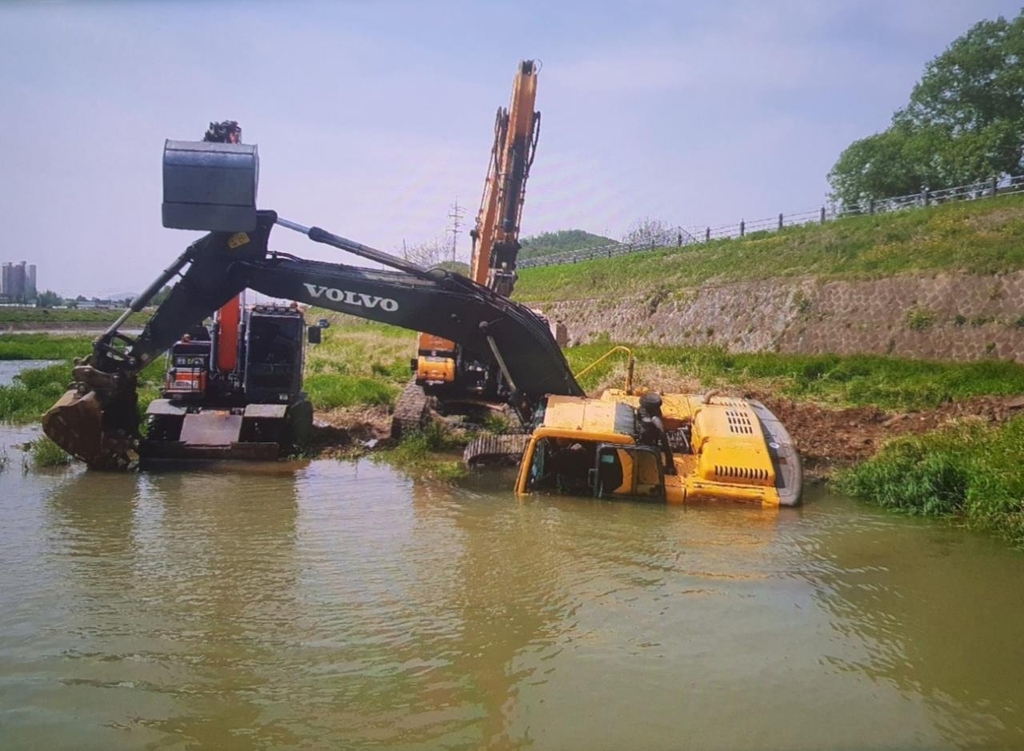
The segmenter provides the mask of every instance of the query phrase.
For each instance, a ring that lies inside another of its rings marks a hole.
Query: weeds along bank
[[[802,354],[878,354],[947,360],[1015,359],[1024,353],[1024,196],[1012,196],[985,201],[954,204],[889,215],[865,216],[728,240],[566,265],[523,270],[516,297],[566,323],[572,342],[585,343],[602,339],[671,346],[719,346],[734,352],[778,352]]]
[[[16,362],[34,360],[48,360],[59,361],[45,367],[21,370],[10,385],[0,385],[0,423],[32,424],[63,395],[70,381],[74,358],[86,356],[92,349],[92,337],[70,336],[53,336],[45,334],[1,334],[0,339],[0,361]],[[33,465],[44,467],[66,465],[72,458],[44,436],[32,442],[30,454]],[[152,399],[158,396],[165,365],[161,358],[140,373],[139,404],[141,414]]]
[[[1021,467],[1021,458],[1024,454],[1024,417],[1017,417],[1002,425],[991,425],[969,420],[953,424],[929,434],[896,438],[868,461],[837,473],[834,484],[841,492],[894,510],[917,515],[956,516],[972,528],[997,531],[1019,547],[1024,547],[1024,472]]]
[[[307,320],[326,318],[332,325],[323,331],[321,344],[306,347],[305,389],[316,410],[325,411],[338,408],[366,406],[392,406],[410,376],[409,361],[415,348],[414,334],[403,329],[363,320],[331,311],[313,309],[307,313]]]

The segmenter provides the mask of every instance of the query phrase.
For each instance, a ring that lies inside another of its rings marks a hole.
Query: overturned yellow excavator
[[[799,454],[781,423],[759,402],[734,397],[672,394],[659,395],[662,404],[665,441],[645,442],[638,409],[641,396],[611,389],[596,399],[548,396],[520,459],[516,493],[551,492],[611,499],[632,499],[678,504],[720,500],[750,503],[766,507],[798,505],[801,496],[802,476]]]
[[[608,389],[596,397],[549,395],[538,404],[529,433],[479,437],[467,447],[463,456],[468,465],[511,460],[518,464],[516,494],[544,493],[683,504],[728,500],[765,507],[798,506],[802,492],[802,464],[796,447],[782,423],[760,402],[713,392],[702,394],[664,394],[633,387],[634,356],[628,348],[618,345],[600,360],[622,351],[629,356],[625,389]]]

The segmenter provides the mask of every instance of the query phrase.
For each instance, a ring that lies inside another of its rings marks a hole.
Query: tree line
[[[1024,10],[1016,18],[981,21],[951,43],[943,53],[927,63],[920,81],[914,86],[907,105],[896,111],[887,130],[856,141],[843,151],[827,176],[832,189],[831,199],[844,208],[868,201],[943,189],[1022,173],[1024,154]]]

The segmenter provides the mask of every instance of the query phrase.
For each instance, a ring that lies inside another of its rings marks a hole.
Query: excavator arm
[[[495,124],[495,137],[476,226],[471,233],[473,241],[470,278],[506,296],[511,296],[516,279],[515,270],[520,244],[518,238],[526,185],[536,148],[540,124],[540,113],[534,110],[536,100],[538,64],[530,59],[520,63],[515,79],[509,108],[498,108]]]
[[[136,339],[122,335],[115,325],[95,342],[92,356],[74,369],[75,384],[43,418],[44,432],[61,447],[97,469],[125,466],[137,435],[136,380],[138,372],[192,328],[245,288],[251,288],[266,295],[303,302],[410,329],[425,331],[457,342],[476,357],[501,369],[511,389],[507,400],[525,422],[530,420],[541,399],[548,394],[583,395],[546,323],[532,311],[467,278],[439,270],[430,271],[317,228],[307,228],[279,219],[273,211],[260,211],[253,231],[232,233],[214,232],[197,241],[134,302],[129,310],[140,310],[174,274],[182,277]],[[392,267],[387,271],[307,260],[267,250],[270,233],[275,223],[303,232],[312,239]]]

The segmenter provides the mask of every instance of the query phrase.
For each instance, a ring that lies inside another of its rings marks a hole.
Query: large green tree
[[[854,142],[841,155],[829,174],[833,200],[843,205],[913,193],[924,189],[937,190],[1024,171],[1024,11],[1011,21],[1001,18],[976,24],[925,67],[924,74],[911,93],[909,104],[895,113],[890,127],[885,131]]]

